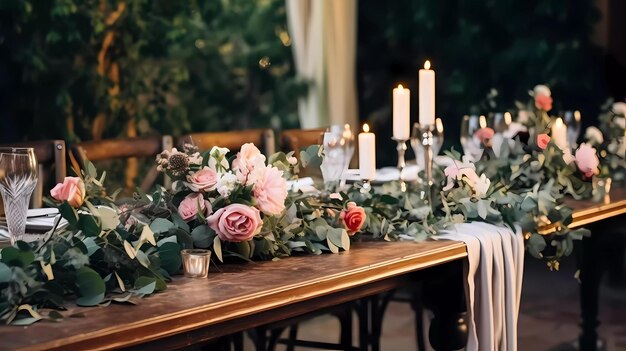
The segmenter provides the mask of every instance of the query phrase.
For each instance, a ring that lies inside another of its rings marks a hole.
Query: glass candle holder
[[[207,278],[208,276],[209,267],[211,255],[211,251],[203,249],[185,249],[181,250],[181,254],[183,263],[184,274],[186,277],[197,278]]]

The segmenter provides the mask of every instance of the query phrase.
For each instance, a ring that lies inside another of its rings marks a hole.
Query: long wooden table
[[[87,349],[119,348],[123,347],[173,349],[237,332],[390,290],[409,283],[410,275],[419,270],[459,260],[467,256],[464,243],[451,241],[419,242],[357,242],[350,251],[331,255],[293,257],[273,262],[221,265],[221,272],[211,272],[209,279],[176,278],[167,291],[141,300],[137,306],[113,305],[103,308],[73,308],[67,314],[82,312],[85,318],[66,320],[58,323],[40,322],[28,327],[0,327],[0,350]],[[611,201],[605,204],[588,201],[567,201],[568,205],[574,209],[572,228],[581,226],[626,213],[626,189],[616,189],[611,192]]]
[[[468,255],[464,243],[449,241],[421,242],[357,242],[350,251],[331,255],[293,257],[273,262],[263,262],[256,264],[227,264],[221,266],[221,272],[211,272],[208,279],[177,278],[164,292],[141,300],[138,306],[111,305],[104,308],[75,308],[85,314],[85,318],[65,320],[59,323],[40,322],[28,327],[0,327],[0,350],[50,350],[63,349],[74,350],[131,347],[172,349],[233,333],[390,290],[406,284],[411,273],[430,267],[461,259]]]

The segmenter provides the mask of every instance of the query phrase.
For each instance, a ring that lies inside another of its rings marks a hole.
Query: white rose
[[[551,90],[545,85],[536,85],[533,90],[533,96],[542,95],[550,97],[551,95]]]
[[[612,105],[612,110],[615,114],[623,116],[626,116],[626,103],[624,102],[617,102]]]
[[[236,175],[230,172],[222,173],[220,177],[217,182],[217,190],[220,195],[224,197],[228,197],[232,191],[238,184],[238,180]]]
[[[585,139],[589,141],[592,145],[599,145],[603,143],[604,141],[603,135],[601,131],[597,128],[593,126],[591,126],[586,129],[585,135]]]
[[[229,166],[228,160],[226,157],[227,153],[231,151],[227,148],[214,146],[209,153],[210,157],[208,162],[208,166],[214,170],[228,170]],[[218,164],[220,169],[217,168]]]

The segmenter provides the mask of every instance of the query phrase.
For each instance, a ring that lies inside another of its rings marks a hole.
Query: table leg
[[[467,343],[468,331],[466,302],[464,292],[464,284],[463,261],[457,261],[437,268],[430,272],[434,278],[431,283],[425,284],[424,289],[425,305],[433,311],[434,315],[429,332],[429,339],[430,343],[435,350],[441,351],[456,350],[464,348]]]
[[[599,294],[599,290],[602,272],[601,258],[598,252],[599,242],[599,238],[597,230],[592,230],[593,234],[589,237],[583,238],[582,242],[577,243],[577,261],[580,272],[580,297],[581,319],[581,333],[579,337],[579,346],[580,350],[590,350],[595,351],[597,348],[598,337],[597,328],[599,324],[598,316]]]

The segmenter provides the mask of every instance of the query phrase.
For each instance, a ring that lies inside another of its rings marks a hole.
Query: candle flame
[[[580,122],[581,118],[581,112],[579,110],[575,110],[577,111],[574,111],[574,117],[576,122]]]
[[[363,126],[363,132],[368,133],[370,129],[367,123],[366,122]]]
[[[506,125],[510,125],[512,122],[512,116],[510,112],[505,112],[504,115],[504,122]]]
[[[403,90],[404,88],[401,83],[400,85],[399,83],[398,88],[399,90]]]
[[[440,118],[436,118],[436,130],[441,133],[443,132],[443,126],[442,119]]]
[[[479,122],[480,128],[486,128],[487,126],[487,124],[486,117],[483,115],[482,114],[479,118]]]
[[[424,64],[424,69],[429,70],[431,68],[431,64],[429,60],[426,60]]]
[[[557,118],[555,122],[555,126],[561,127],[562,125],[563,127],[563,121],[561,117],[560,117],[558,118]]]

